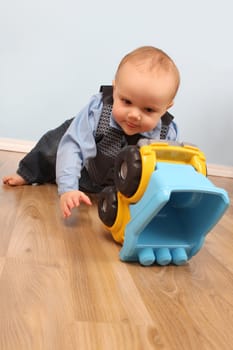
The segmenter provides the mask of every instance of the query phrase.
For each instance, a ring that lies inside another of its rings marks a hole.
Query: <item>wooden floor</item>
[[[72,218],[66,221],[61,218],[55,185],[12,187],[0,185],[0,350],[90,350],[148,350],[152,349],[197,350],[225,350],[233,349],[233,209],[232,204],[224,216],[207,237],[203,249],[184,266],[162,266],[143,267],[136,263],[124,263],[119,260],[118,255],[121,248],[103,228],[98,218],[96,204],[89,208],[83,206],[74,211]],[[0,151],[0,176],[14,172],[23,154],[10,152]],[[233,179],[211,177],[212,182],[228,191],[230,197],[233,198]]]

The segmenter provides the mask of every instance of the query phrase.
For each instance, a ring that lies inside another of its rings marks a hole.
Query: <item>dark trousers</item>
[[[61,125],[55,129],[51,130],[44,134],[35,146],[20,162],[17,171],[18,174],[25,179],[28,184],[38,183],[36,184],[51,183],[55,183],[56,177],[56,158],[58,146],[61,139],[71,123],[73,118],[66,121]],[[90,179],[86,169],[84,168],[81,173],[80,184],[80,190],[93,193],[100,192],[102,188],[93,183]]]
[[[44,134],[32,150],[20,161],[17,173],[25,179],[29,184],[36,183],[40,184],[45,183],[55,183],[56,175],[56,156],[59,143],[62,137],[68,128],[73,119],[69,119],[61,125],[55,129],[51,130]]]

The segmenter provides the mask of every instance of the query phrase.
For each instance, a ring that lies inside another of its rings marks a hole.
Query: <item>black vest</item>
[[[95,137],[97,149],[97,154],[95,158],[89,160],[86,166],[89,175],[92,181],[101,187],[105,187],[113,184],[114,164],[115,159],[122,148],[128,145],[136,145],[140,138],[146,138],[140,134],[129,136],[125,134],[122,130],[119,130],[110,126],[110,119],[112,111],[113,101],[113,90],[112,86],[101,86],[100,90],[103,94],[103,106]],[[170,113],[166,112],[161,118],[162,124],[160,135],[160,139],[166,139],[168,129],[173,117]]]

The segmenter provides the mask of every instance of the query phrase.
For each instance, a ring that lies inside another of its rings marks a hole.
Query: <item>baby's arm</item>
[[[81,191],[77,190],[73,190],[75,191],[71,191],[63,193],[60,197],[60,205],[62,213],[65,219],[71,215],[71,212],[74,207],[78,207],[81,203],[82,202],[88,205],[90,205],[92,204],[90,198],[85,194]]]
[[[89,197],[79,190],[79,180],[81,176],[81,172],[88,159],[96,157],[96,144],[94,135],[102,109],[102,102],[101,95],[92,98],[90,103],[75,117],[70,126],[62,138],[58,147],[56,163],[56,180],[58,187],[58,192],[60,196],[60,205],[62,213],[65,218],[70,216],[73,208],[79,206],[81,202],[91,206],[91,203]]]

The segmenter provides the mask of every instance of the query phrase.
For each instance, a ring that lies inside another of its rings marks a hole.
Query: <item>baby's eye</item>
[[[122,99],[123,102],[128,105],[131,105],[131,101],[127,99]]]
[[[149,108],[145,108],[145,111],[149,113],[153,113],[155,111],[153,109],[148,107]]]

